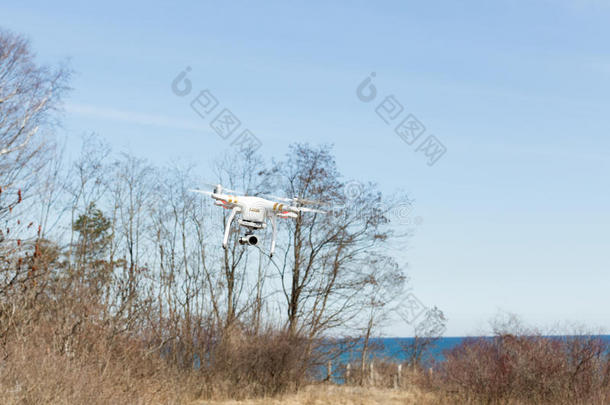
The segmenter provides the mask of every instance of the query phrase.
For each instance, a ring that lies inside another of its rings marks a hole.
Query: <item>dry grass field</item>
[[[325,385],[311,385],[295,394],[289,394],[281,397],[252,399],[240,401],[231,400],[227,401],[195,401],[189,405],[296,405],[324,405],[328,404],[345,405],[406,405],[415,404],[422,405],[447,403],[441,401],[432,394],[423,392],[415,387],[405,390],[384,389],[371,387],[364,387]]]

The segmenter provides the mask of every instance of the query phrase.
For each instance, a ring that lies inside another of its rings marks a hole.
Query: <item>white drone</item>
[[[215,200],[214,204],[232,210],[225,225],[224,236],[222,245],[225,250],[227,247],[230,229],[233,220],[236,214],[240,213],[242,217],[238,220],[238,224],[247,228],[245,236],[239,238],[239,243],[254,246],[258,244],[258,239],[252,231],[266,228],[266,222],[267,218],[271,219],[272,231],[272,239],[270,252],[269,256],[272,257],[274,252],[276,240],[277,229],[276,218],[297,218],[301,212],[309,212],[325,214],[327,212],[316,209],[300,206],[306,204],[323,204],[320,202],[308,200],[297,197],[290,199],[281,197],[269,196],[275,200],[287,202],[288,204],[278,202],[255,196],[225,194],[224,192],[235,194],[244,194],[228,189],[224,189],[219,183],[212,191],[193,189],[189,191],[210,195]]]

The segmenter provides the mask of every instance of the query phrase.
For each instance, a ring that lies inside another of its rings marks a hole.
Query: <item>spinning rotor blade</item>
[[[298,197],[290,198],[282,197],[271,195],[265,195],[265,197],[268,197],[274,200],[282,201],[287,202],[294,204],[299,203],[299,204],[310,205],[329,205],[326,202],[310,200]]]
[[[316,213],[327,214],[327,212],[325,211],[320,210],[306,207],[296,207],[299,211],[304,212],[312,212]]]
[[[327,202],[319,201],[315,200],[311,200],[295,197],[296,201],[302,204],[311,205],[329,205],[329,203]]]
[[[292,203],[294,202],[294,200],[288,198],[265,194],[264,197],[266,197],[273,200],[282,201]]]
[[[218,183],[217,184],[207,183],[201,183],[203,184],[211,187],[215,189],[219,184],[222,188],[222,192],[224,193],[224,192],[232,194],[243,195],[247,195],[246,193],[239,191],[230,189],[225,187]]]
[[[193,189],[189,189],[188,191],[204,194],[208,195],[212,195],[213,193],[213,192],[205,190]]]

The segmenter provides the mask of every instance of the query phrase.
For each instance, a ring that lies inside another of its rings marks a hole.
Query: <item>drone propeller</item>
[[[218,186],[220,186],[223,192],[240,195],[247,195],[247,194],[243,192],[230,189],[223,186],[219,184],[205,183],[205,182],[201,184],[203,184],[212,187],[216,190]]]
[[[212,195],[214,193],[211,191],[195,189],[189,189],[188,191],[204,194],[208,195]]]
[[[264,197],[267,197],[271,199],[280,201],[289,202],[289,203],[293,202],[293,199],[271,195],[269,195],[265,194]]]
[[[313,205],[329,205],[328,203],[320,201],[310,200],[298,197],[289,198],[276,196],[272,195],[264,195],[274,200],[277,200],[286,202],[294,204]]]
[[[316,200],[311,200],[300,198],[298,198],[298,202],[302,204],[315,205],[325,205],[327,206],[331,204],[328,202]]]
[[[304,212],[312,212],[316,213],[327,214],[327,212],[325,211],[320,210],[307,207],[297,207],[299,211]]]

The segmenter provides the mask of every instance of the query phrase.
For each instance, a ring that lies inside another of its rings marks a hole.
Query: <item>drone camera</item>
[[[258,242],[258,238],[254,235],[247,235],[239,238],[239,242],[242,246],[243,245],[247,244],[252,246],[256,246]]]

